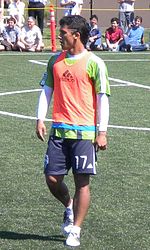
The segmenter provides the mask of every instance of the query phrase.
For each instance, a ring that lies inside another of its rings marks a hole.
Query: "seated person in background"
[[[16,27],[16,22],[15,18],[11,17],[7,20],[8,25],[7,23],[7,25],[4,29],[2,34],[3,40],[1,42],[1,46],[2,44],[4,48],[3,50],[9,51],[13,50],[11,51],[16,51],[18,50],[18,46],[17,45],[18,41],[20,38],[20,29],[17,25]]]
[[[3,20],[2,8],[0,8],[0,41],[4,40],[3,39],[2,34],[5,26]]]
[[[135,24],[129,28],[127,32],[124,36],[124,42],[122,42],[121,47],[121,51],[125,51],[129,52],[134,51],[142,51],[147,50],[149,46],[147,46],[149,45],[144,43],[144,29],[141,25],[142,21],[142,17],[140,16],[136,16],[135,19]]]
[[[103,44],[103,46],[104,50],[113,51],[119,51],[120,47],[120,43],[122,42],[124,38],[122,29],[119,26],[119,19],[116,17],[115,17],[111,19],[111,27],[108,28],[105,33],[105,39],[106,43]]]
[[[1,21],[0,24],[0,40],[3,40],[2,33],[3,35],[3,31],[5,27],[3,23],[3,21]]]
[[[101,43],[101,31],[99,29],[97,23],[98,25],[98,17],[96,15],[92,15],[90,19],[90,30],[88,42],[86,48],[89,50],[102,50]]]
[[[1,44],[2,41],[4,40],[2,34],[3,36],[4,25],[2,19],[0,22],[0,51],[6,50],[4,49],[6,48],[2,45]],[[0,11],[1,11],[1,10],[0,9]]]
[[[22,27],[24,23],[24,15],[25,3],[19,0],[14,0],[14,1],[10,3],[8,7],[8,11],[9,15],[15,18],[16,20],[16,24],[20,27]]]
[[[36,22],[34,17],[28,17],[27,23],[22,29],[20,37],[20,41],[18,41],[18,45],[20,49],[20,50],[25,51],[29,51],[34,52],[34,51],[38,52],[43,50],[44,46],[43,42],[42,41],[42,34],[40,28],[34,23]]]

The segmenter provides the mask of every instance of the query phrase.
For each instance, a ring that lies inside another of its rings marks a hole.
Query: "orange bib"
[[[86,70],[87,68],[87,63],[91,54],[88,52],[81,58],[73,61],[70,65],[70,59],[68,64],[66,58],[66,52],[62,52],[55,63],[53,67],[54,85],[54,97],[53,114],[53,118],[54,122],[59,122],[68,124],[83,125],[96,125],[96,95],[94,86],[92,80],[90,79]]]

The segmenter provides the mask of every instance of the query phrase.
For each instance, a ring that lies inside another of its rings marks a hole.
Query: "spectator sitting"
[[[38,52],[43,50],[44,46],[43,42],[42,41],[42,34],[40,28],[34,23],[36,22],[34,17],[28,17],[27,23],[22,29],[20,37],[20,42],[19,40],[18,45],[20,49],[20,50],[25,51],[29,51],[34,52],[34,51]]]
[[[2,21],[0,23],[0,41],[4,40],[2,34],[3,36],[3,31],[5,27]]]
[[[123,41],[124,38],[122,29],[119,26],[119,19],[116,17],[115,17],[111,19],[111,27],[108,28],[105,33],[105,39],[106,43],[103,43],[103,46],[104,50],[115,51],[119,51],[120,49],[120,42]]]
[[[1,50],[12,51],[10,50],[17,51],[18,49],[18,48],[17,44],[20,37],[20,29],[17,25],[16,27],[16,22],[15,18],[11,17],[7,20],[8,25],[4,28],[2,36],[4,40],[1,41],[1,45],[3,45],[3,50],[1,47]]]
[[[3,21],[1,17],[0,19],[0,51],[6,50],[5,49],[5,48],[2,44],[1,46],[1,42],[5,39],[3,39],[3,31],[5,27]],[[2,11],[1,7],[0,10],[0,16],[2,12]]]
[[[3,20],[2,8],[0,8],[0,41],[3,40],[2,35],[3,31],[5,26]]]
[[[90,19],[90,30],[88,42],[86,48],[89,50],[102,50],[101,43],[101,32],[98,27],[97,22],[98,24],[98,17],[96,15],[92,15]]]
[[[25,3],[19,0],[14,0],[14,2],[11,2],[8,7],[8,11],[10,16],[14,17],[16,20],[16,24],[20,27],[22,27],[24,23],[24,15]]]
[[[121,48],[122,51],[129,51],[127,52],[136,51],[142,51],[147,50],[149,46],[147,46],[149,45],[144,43],[144,29],[141,25],[142,21],[142,17],[140,16],[136,16],[135,19],[135,24],[129,28],[126,35],[125,36],[124,42],[122,43]]]

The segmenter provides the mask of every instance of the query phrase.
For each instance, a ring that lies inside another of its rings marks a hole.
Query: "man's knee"
[[[76,189],[81,189],[79,190],[84,189],[89,189],[90,176],[88,175],[84,175],[80,174],[82,175],[78,174],[80,175],[74,175],[74,178]]]
[[[46,174],[45,179],[46,177],[46,182],[50,189],[51,188],[55,188],[59,186],[62,182],[63,181],[63,177],[61,176],[53,176],[49,175],[48,177]]]

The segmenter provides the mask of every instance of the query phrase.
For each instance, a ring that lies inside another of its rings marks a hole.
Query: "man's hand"
[[[25,46],[27,49],[31,49],[32,47],[32,45],[30,44],[25,44]]]
[[[94,42],[95,41],[94,37],[89,37],[89,41],[92,42]]]
[[[96,137],[95,144],[96,152],[98,152],[98,150],[106,150],[107,148],[107,135],[106,137],[107,133],[105,132],[99,132],[98,136]]]
[[[47,134],[46,131],[46,127],[43,121],[41,120],[37,120],[36,129],[36,133],[39,139],[43,141],[45,141],[44,135],[45,136]]]

